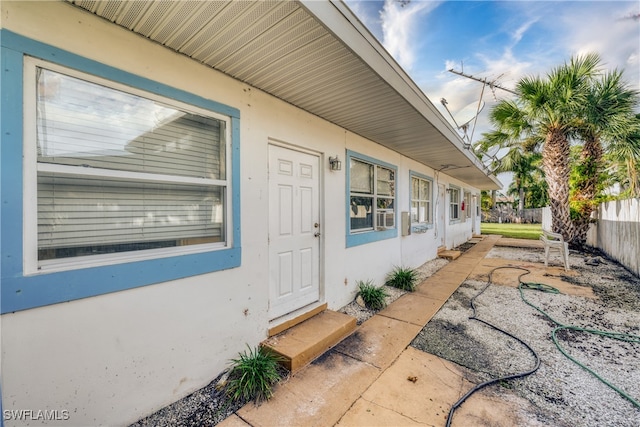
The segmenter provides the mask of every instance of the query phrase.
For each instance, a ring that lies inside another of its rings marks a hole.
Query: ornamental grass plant
[[[248,351],[239,354],[239,358],[231,360],[232,366],[230,370],[227,387],[227,395],[235,402],[239,401],[246,402],[253,400],[257,404],[272,397],[273,393],[272,387],[281,379],[281,368],[279,364],[281,357],[265,348],[260,346],[253,349],[248,346]]]
[[[374,310],[380,310],[386,306],[386,299],[388,295],[384,288],[380,287],[376,287],[370,279],[366,281],[358,281],[359,294],[364,302],[365,306],[369,309]]]
[[[387,276],[386,280],[385,285],[394,287],[406,291],[413,292],[416,288],[419,276],[417,271],[413,269],[405,267],[400,266],[396,266]]]

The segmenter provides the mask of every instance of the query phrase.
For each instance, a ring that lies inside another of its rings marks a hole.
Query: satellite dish
[[[472,140],[475,127],[475,120],[484,107],[485,102],[481,100],[477,103],[473,102],[469,104],[462,109],[454,116],[448,108],[447,105],[448,103],[445,98],[441,98],[441,103],[449,114],[458,130],[462,132],[463,147],[467,149],[472,149]],[[471,136],[468,132],[471,122],[474,122],[471,131]]]
[[[458,128],[463,134],[464,148],[471,148],[472,139],[475,127],[475,120],[486,104],[481,100],[477,103],[473,102],[464,107],[463,109],[457,112],[455,116],[452,115],[454,122]],[[468,132],[471,122],[473,122],[471,133],[470,136]]]
[[[469,104],[463,108],[454,115],[454,120],[458,128],[465,130],[469,125],[479,114],[485,106],[485,102],[481,100],[479,103],[473,102]]]
[[[486,154],[491,157],[495,157],[497,154],[501,149],[499,146],[491,146],[487,148]]]

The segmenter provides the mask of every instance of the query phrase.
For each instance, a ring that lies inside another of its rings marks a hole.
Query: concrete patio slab
[[[471,388],[473,384],[465,380],[462,373],[453,363],[445,361],[433,355],[408,347],[394,364],[382,374],[378,380],[362,395],[363,399],[381,406],[419,423],[427,425],[443,425],[450,407],[467,390]]]
[[[470,275],[472,279],[485,281],[492,270],[498,267],[517,267],[524,268],[532,272],[522,277],[523,282],[543,283],[555,287],[565,294],[590,298],[597,298],[592,288],[573,284],[562,279],[562,277],[574,277],[578,276],[578,272],[574,270],[565,271],[563,267],[545,267],[543,263],[517,262],[512,260],[497,258],[486,258],[474,269]],[[518,276],[524,272],[513,269],[501,269],[493,271],[492,278],[492,283],[499,285],[517,287],[519,283]]]
[[[232,414],[220,423],[217,424],[218,426],[223,427],[247,427],[251,425],[247,423],[243,420],[237,415],[236,414]]]
[[[337,426],[445,426],[449,408],[476,384],[465,379],[465,369],[438,357],[409,347],[390,368],[385,371],[340,420]],[[498,397],[490,391],[483,390],[476,393],[461,405],[455,413],[452,426],[498,426],[539,425],[533,420],[524,419],[520,414],[522,407],[529,406],[528,402],[509,392],[502,392]]]
[[[354,404],[350,409],[338,423],[336,427],[396,427],[401,426],[406,427],[425,426],[425,424],[415,421],[394,411],[370,401],[360,398]]]
[[[240,418],[254,427],[265,426],[334,426],[346,411],[381,373],[379,369],[335,351],[330,351],[302,370],[288,381],[278,386],[271,401],[259,406],[247,404],[236,413]]]
[[[379,315],[388,317],[423,327],[440,308],[444,304],[445,300],[441,299],[436,299],[428,297],[422,294],[411,293],[403,295],[392,304],[380,312]]]
[[[465,280],[467,276],[465,274],[464,279],[456,279],[443,275],[440,277],[434,278],[434,280],[425,281],[416,288],[415,294],[441,301],[446,301],[457,288],[461,282]]]
[[[340,343],[334,349],[357,360],[365,362],[383,370],[387,368],[410,343],[423,327],[421,326],[397,320],[385,316],[375,315],[360,326],[355,332]]]

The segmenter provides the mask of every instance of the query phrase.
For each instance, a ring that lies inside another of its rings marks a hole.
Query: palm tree
[[[609,143],[605,157],[608,164],[610,173],[620,184],[622,197],[640,198],[640,114],[637,114],[627,136],[613,141]]]
[[[527,151],[520,145],[509,146],[504,148],[508,148],[507,154],[493,164],[491,168],[494,173],[513,172],[513,180],[511,184],[514,194],[518,196],[518,216],[522,222],[527,196],[528,188],[534,185],[534,178],[539,170],[539,165],[541,157],[539,153]],[[489,142],[483,139],[480,144],[481,149],[487,150],[489,147],[485,145]],[[510,186],[509,194],[512,193]]]
[[[503,100],[491,110],[490,121],[496,130],[484,136],[487,140],[514,146],[533,149],[541,147],[542,163],[548,188],[549,198],[552,216],[552,231],[562,234],[566,241],[572,241],[575,235],[569,207],[569,156],[571,136],[581,123],[580,113],[587,100],[591,82],[598,75],[600,59],[596,54],[590,54],[580,57],[572,58],[570,62],[554,69],[544,78],[536,77],[527,77],[520,80],[516,87],[517,97],[515,101]]]
[[[577,134],[583,142],[580,158],[578,162],[575,182],[572,197],[572,204],[575,208],[574,217],[575,234],[574,242],[581,245],[585,242],[591,219],[591,215],[597,208],[599,194],[601,190],[602,173],[604,172],[603,155],[604,148],[612,147],[617,149],[620,154],[628,154],[624,150],[633,147],[630,135],[636,128],[638,121],[633,114],[633,110],[638,100],[638,92],[630,89],[628,85],[623,81],[621,72],[614,70],[593,81],[588,89],[587,98],[582,110],[582,122],[577,129]]]
[[[531,183],[527,189],[525,204],[525,208],[541,208],[549,205],[548,200],[548,188],[544,177],[544,173],[539,169],[530,175]]]

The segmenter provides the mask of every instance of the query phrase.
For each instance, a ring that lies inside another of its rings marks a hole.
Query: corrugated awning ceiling
[[[145,0],[133,1],[111,0],[67,0],[77,6],[157,42],[355,133],[481,189],[496,189],[500,186],[495,177],[486,175],[479,160],[463,147],[461,138],[414,83],[342,2],[318,1],[202,1]]]

